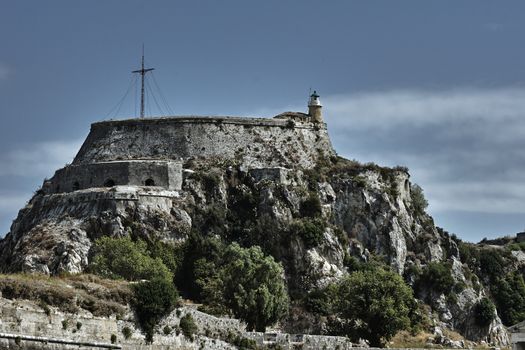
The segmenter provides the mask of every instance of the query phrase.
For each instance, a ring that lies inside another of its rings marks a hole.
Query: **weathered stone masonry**
[[[211,159],[215,157],[253,169],[279,168],[285,166],[311,167],[322,157],[329,157],[335,154],[331,145],[325,123],[312,121],[306,114],[287,112],[272,118],[198,117],[193,116],[113,121],[105,121],[92,124],[90,133],[71,165],[58,170],[52,178],[44,183],[43,190],[46,194],[67,192],[96,187],[112,187],[116,185],[155,186],[170,190],[180,190],[182,183],[182,162],[189,159]]]
[[[180,190],[182,185],[182,162],[166,161],[130,160],[128,161],[122,161],[100,162],[88,164],[70,165],[58,170],[50,181],[46,181],[43,187],[44,193],[55,193],[70,192],[83,189],[97,187],[112,187],[116,185],[149,186],[159,186],[169,190]]]

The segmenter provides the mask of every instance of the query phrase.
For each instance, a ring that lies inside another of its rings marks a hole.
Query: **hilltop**
[[[397,333],[393,341],[404,342],[401,330],[420,335],[425,346],[509,345],[509,340],[505,325],[525,319],[525,305],[508,305],[513,293],[520,294],[522,257],[515,250],[467,244],[437,226],[425,210],[427,204],[421,188],[411,183],[408,168],[388,168],[341,158],[333,151],[316,95],[308,113],[283,113],[274,118],[180,117],[99,122],[92,125],[91,131],[72,164],[60,169],[35,194],[15,220],[8,235],[0,243],[0,268],[7,273],[23,272],[53,275],[94,273],[109,278],[129,280],[138,285],[154,281],[173,291],[173,297],[162,301],[165,306],[144,324],[142,304],[129,302],[145,335],[136,341],[155,340],[176,304],[177,293],[201,305],[200,310],[210,314],[235,316],[246,322],[247,329],[261,331],[270,325],[283,332],[347,336],[354,344],[367,340],[373,345],[385,345]],[[361,291],[370,298],[364,308],[344,302]],[[374,323],[387,323],[374,317],[384,317],[381,312],[390,311],[391,329],[375,329]],[[376,301],[382,302],[375,314],[370,314]],[[497,292],[509,285],[506,296]]]

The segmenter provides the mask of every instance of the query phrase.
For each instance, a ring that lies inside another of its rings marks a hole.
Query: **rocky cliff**
[[[293,161],[293,154],[287,153],[274,165],[274,159],[264,166],[263,158],[255,156],[256,151],[245,153],[228,151],[232,157],[199,157],[183,154],[182,186],[180,191],[171,191],[160,187],[119,185],[84,189],[65,193],[38,192],[19,213],[8,234],[0,243],[0,267],[5,272],[24,271],[51,274],[82,272],[88,264],[93,240],[104,235],[141,237],[146,240],[159,239],[174,243],[184,241],[191,230],[203,235],[217,235],[228,241],[235,241],[245,246],[257,245],[283,263],[291,296],[324,287],[346,275],[354,261],[365,262],[377,260],[388,265],[414,287],[420,300],[429,305],[428,315],[437,339],[443,327],[456,330],[471,340],[503,345],[508,345],[508,336],[499,318],[482,327],[473,322],[475,305],[487,294],[482,285],[471,278],[469,267],[463,264],[456,241],[445,232],[436,228],[431,217],[425,213],[418,190],[410,182],[408,170],[401,168],[390,169],[371,164],[364,165],[335,156],[325,139],[321,152],[302,151],[304,164]],[[129,139],[121,135],[122,129],[116,128],[114,133],[90,138],[77,157],[77,162],[81,163],[90,157],[99,158],[116,150],[128,149],[131,155],[141,149],[132,142],[134,138],[144,139],[144,130]],[[421,283],[421,271],[433,263],[447,265],[451,273],[453,290],[443,291]],[[322,331],[322,325],[296,323],[295,332]],[[115,141],[101,142],[111,138],[132,140],[129,146],[115,145]],[[293,125],[285,123],[278,127],[294,136]],[[270,133],[263,127],[250,126],[251,133]],[[280,155],[279,144],[287,142],[283,140],[270,142]],[[309,147],[315,144],[315,138],[301,145],[296,147]],[[212,123],[214,128],[229,128],[223,124]],[[147,156],[157,148],[152,146]],[[271,153],[260,152],[271,158]]]

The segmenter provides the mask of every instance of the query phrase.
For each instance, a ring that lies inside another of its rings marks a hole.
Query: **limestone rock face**
[[[20,212],[9,233],[0,243],[0,270],[5,271],[31,271],[51,274],[82,272],[89,263],[91,245],[100,236],[127,236],[175,242],[184,241],[191,229],[206,235],[217,235],[245,246],[257,245],[284,265],[289,290],[310,291],[337,281],[349,273],[349,261],[382,260],[413,285],[417,281],[413,271],[433,262],[450,263],[453,281],[464,286],[454,300],[429,290],[421,290],[419,297],[432,307],[443,325],[459,331],[469,339],[502,345],[508,345],[508,336],[498,317],[484,330],[472,323],[472,308],[484,295],[483,287],[476,288],[465,276],[457,245],[447,234],[435,227],[432,218],[414,204],[408,170],[400,168],[390,169],[371,164],[365,165],[335,157],[325,127],[302,120],[243,121],[236,119],[216,119],[170,121],[169,120],[110,122],[96,123],[74,162],[75,166],[97,163],[101,181],[105,175],[102,162],[115,162],[122,159],[140,162],[140,158],[176,161],[182,167],[176,191],[169,187],[140,185],[140,174],[134,174],[135,184],[112,183],[105,187],[68,186],[79,190],[39,191]]]
[[[174,204],[178,199],[177,194],[167,191],[126,187],[116,187],[111,189],[94,189],[63,194],[43,195],[36,195],[20,213],[17,219],[12,224],[10,233],[0,242],[0,264],[3,271],[12,272],[16,271],[37,272],[56,274],[63,272],[78,273],[83,271],[88,264],[89,252],[93,240],[103,235],[114,236],[126,236],[133,225],[137,232],[145,237],[149,236],[171,241],[181,239],[191,226],[191,219],[186,212]]]

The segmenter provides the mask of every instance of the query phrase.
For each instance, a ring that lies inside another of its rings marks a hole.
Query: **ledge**
[[[110,344],[112,343],[89,342],[75,341],[71,340],[45,337],[24,335],[8,333],[0,333],[0,339],[12,339],[16,340],[17,339],[25,341],[30,341],[34,342],[47,343],[63,344],[72,345],[85,346],[101,348],[110,349],[122,349],[122,345]]]
[[[326,123],[301,122],[291,119],[286,118],[282,119],[251,117],[217,116],[175,116],[165,117],[143,118],[138,118],[118,120],[111,120],[96,122],[91,125],[91,129],[119,126],[143,126],[163,124],[228,124],[252,126],[284,127],[288,127],[290,121],[294,122],[294,128],[301,128],[312,129],[320,127],[326,129]]]

